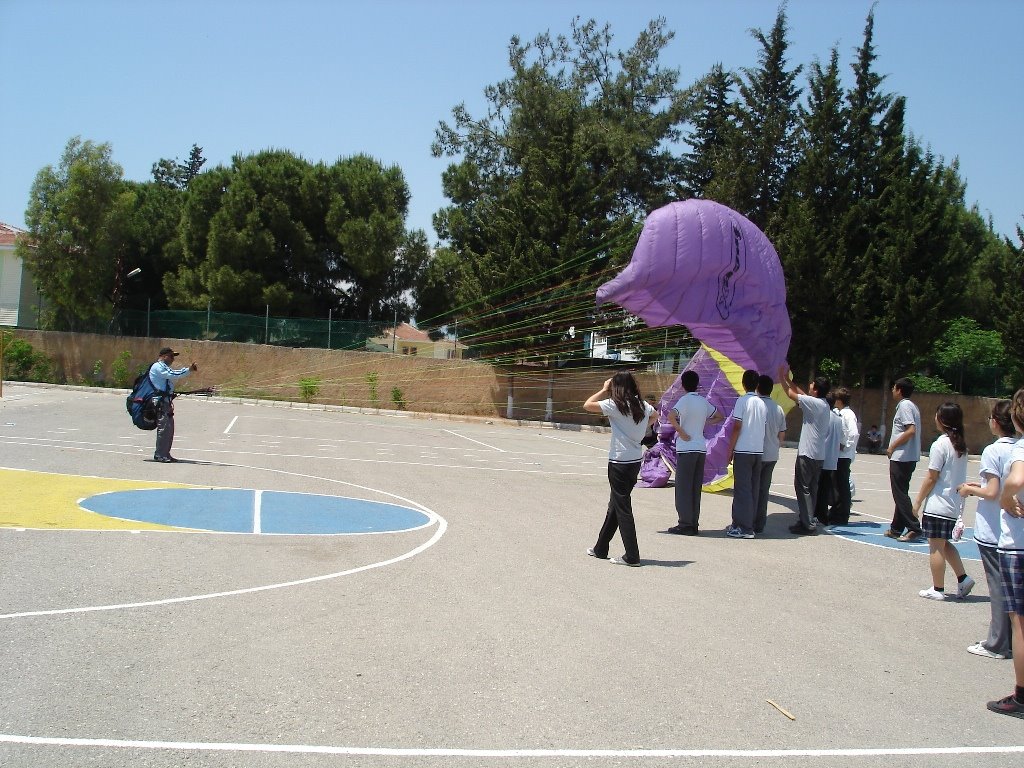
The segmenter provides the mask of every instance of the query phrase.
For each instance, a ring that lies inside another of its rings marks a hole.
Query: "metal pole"
[[[2,398],[3,388],[3,365],[4,349],[5,333],[0,329],[0,398]]]
[[[151,328],[150,324],[151,312],[151,297],[147,297],[147,313],[146,336],[147,338],[151,337]]]
[[[266,305],[265,326],[265,344],[269,344],[269,305],[270,304]]]
[[[212,306],[212,301],[208,301],[207,324],[206,331],[206,335],[208,339],[210,335],[210,326]]]
[[[395,354],[397,343],[397,307],[394,312],[393,333],[393,348],[392,350]]]
[[[330,350],[331,348],[331,335],[332,313],[332,309],[329,309],[328,323],[327,334],[327,349]]]

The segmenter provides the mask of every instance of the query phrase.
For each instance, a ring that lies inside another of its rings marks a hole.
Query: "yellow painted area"
[[[44,529],[107,530],[182,530],[174,527],[136,521],[121,520],[80,509],[78,500],[98,494],[115,491],[158,488],[187,488],[191,485],[88,477],[38,472],[0,469],[0,527]]]
[[[718,363],[729,382],[739,395],[743,393],[742,380],[744,369],[722,354],[706,345],[701,345],[714,360]],[[794,406],[794,402],[785,393],[780,384],[776,383],[773,388],[771,397],[783,408],[784,413],[788,413]],[[765,372],[774,379],[777,372]]]
[[[743,394],[742,379],[744,369],[736,363],[721,353],[702,343],[702,346],[706,351],[718,364],[737,394]]]

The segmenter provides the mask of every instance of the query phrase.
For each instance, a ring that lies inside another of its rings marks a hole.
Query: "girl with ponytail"
[[[605,520],[595,545],[586,552],[589,556],[609,560],[608,551],[611,539],[618,529],[626,552],[622,558],[611,558],[611,562],[635,567],[641,565],[634,519],[631,504],[631,493],[639,474],[643,452],[641,441],[657,417],[654,407],[642,399],[635,379],[630,372],[619,372],[605,382],[603,388],[585,401],[584,410],[593,413],[601,413],[609,419],[612,430],[608,464],[608,475],[610,494]]]
[[[945,403],[936,410],[935,425],[942,434],[933,444],[929,453],[928,475],[923,482],[914,505],[913,513],[921,518],[923,531],[929,546],[929,563],[933,587],[919,591],[921,597],[934,600],[944,600],[954,596],[944,592],[944,576],[946,564],[950,566],[958,580],[955,597],[962,599],[968,595],[975,585],[974,579],[967,575],[958,551],[950,539],[962,505],[962,500],[957,489],[965,483],[967,471],[967,452],[964,434],[962,409],[955,403]]]
[[[961,497],[977,496],[978,500],[974,528],[974,539],[978,547],[989,589],[991,614],[987,638],[967,648],[970,653],[992,659],[1010,658],[1012,630],[1005,594],[1001,583],[998,549],[1001,510],[999,499],[1002,492],[1003,479],[1009,470],[1009,460],[1016,441],[1016,430],[1011,417],[1011,400],[999,400],[992,406],[988,424],[990,432],[997,439],[983,450],[980,461],[979,482],[966,482],[957,489]]]

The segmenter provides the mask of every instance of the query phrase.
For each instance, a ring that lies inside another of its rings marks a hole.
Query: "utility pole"
[[[0,399],[3,395],[3,363],[5,347],[5,341],[8,334],[0,329]],[[11,335],[13,339],[13,333]]]

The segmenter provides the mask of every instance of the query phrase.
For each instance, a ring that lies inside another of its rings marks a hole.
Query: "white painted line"
[[[515,467],[485,467],[446,463],[432,463],[402,460],[388,459],[387,463],[394,466],[421,466],[436,469],[479,470],[501,472],[544,474],[559,476],[602,476],[604,472],[547,472],[543,470],[522,469],[524,462],[518,460]],[[263,451],[215,450],[211,449],[193,448],[190,452],[221,455],[225,454],[235,456],[256,456],[262,458],[290,458],[351,463],[380,463],[375,459],[351,457],[322,456],[294,453],[274,453]],[[137,453],[129,454],[119,450],[104,450],[102,446],[82,441],[53,441],[37,438],[28,438],[6,439],[0,435],[0,445],[18,445],[40,448],[48,448],[59,447],[65,450],[72,450],[137,456]],[[219,466],[243,466],[228,462],[216,461]],[[389,448],[387,454],[379,450],[380,455],[393,455]],[[532,466],[541,466],[536,462],[525,462]],[[261,467],[260,470],[273,471]],[[510,453],[510,457],[518,455]]]
[[[752,758],[833,757],[916,756],[1024,753],[1024,746],[979,746],[821,749],[511,749],[349,747],[320,745],[154,741],[90,738],[42,737],[0,733],[0,743],[46,746],[88,747],[188,751],[274,753],[414,757],[540,758],[563,757],[588,758],[684,758],[688,757],[719,758]]]
[[[607,446],[597,446],[564,439],[549,435],[540,435],[543,437],[556,441],[579,446],[599,451],[603,453],[607,453]]]
[[[232,420],[222,434],[228,434],[233,427],[237,421],[239,417],[236,415]]]
[[[415,556],[428,549],[443,537],[447,528],[447,520],[421,504],[396,494],[332,478],[263,467],[235,464],[221,464],[225,466],[262,471],[335,483],[397,499],[427,515],[432,523],[436,521],[437,529],[429,540],[407,552],[387,560],[368,564],[343,571],[292,581],[220,592],[130,603],[0,614],[0,620],[118,610],[131,608],[159,606],[247,594],[309,584],[330,580],[398,563]]]
[[[253,527],[253,533],[257,534],[261,533],[261,512],[262,490],[256,490],[254,494]]]
[[[466,440],[491,449],[500,452],[505,452],[504,450],[480,441],[470,438],[448,429],[443,429],[442,431],[452,435]]]

